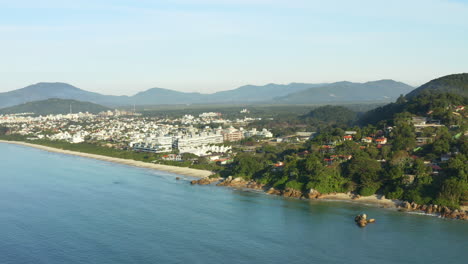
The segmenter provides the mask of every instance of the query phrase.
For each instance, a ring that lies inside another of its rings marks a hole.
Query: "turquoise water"
[[[463,263],[468,257],[468,223],[425,216],[400,213],[395,211],[347,203],[302,201],[211,186],[191,186],[186,179],[176,182],[174,174],[159,172],[73,156],[58,154],[20,146],[0,144],[0,263],[168,263]],[[363,229],[356,226],[353,220],[354,216],[364,211],[378,222]]]

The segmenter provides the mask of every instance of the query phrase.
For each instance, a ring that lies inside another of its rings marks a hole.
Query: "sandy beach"
[[[343,193],[338,193],[334,194],[326,194],[322,195],[317,199],[325,200],[342,201],[346,201],[363,204],[368,204],[375,205],[388,208],[396,208],[401,202],[402,201],[388,199],[381,195],[376,195],[376,194],[369,196],[362,196],[358,198],[353,198],[355,197],[351,194]]]
[[[92,154],[81,152],[72,151],[60,149],[40,145],[17,141],[10,141],[0,140],[0,143],[14,144],[19,145],[40,149],[46,151],[64,154],[68,155],[72,155],[95,159],[104,161],[111,162],[133,166],[138,167],[151,169],[173,173],[187,176],[201,178],[209,176],[213,173],[211,171],[195,169],[183,167],[171,166],[167,165],[155,164],[144,162],[126,159],[117,158],[100,155]]]

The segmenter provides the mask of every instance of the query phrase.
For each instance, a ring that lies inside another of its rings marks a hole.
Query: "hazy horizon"
[[[468,0],[434,0],[392,1],[374,0],[352,1],[334,0],[325,2],[314,0],[172,0],[152,1],[108,0],[102,1],[78,0],[10,1],[0,0],[0,46],[2,54],[0,92],[6,92],[40,82],[65,82],[85,90],[112,95],[130,95],[155,87],[187,92],[211,93],[224,90],[229,90],[248,84],[254,85],[300,83],[327,83],[341,81],[364,82],[383,79],[393,79],[416,87],[428,81],[448,74],[468,72],[468,34]]]

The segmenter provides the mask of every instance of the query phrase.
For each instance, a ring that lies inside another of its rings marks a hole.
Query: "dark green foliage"
[[[94,103],[63,99],[58,99],[54,98],[41,101],[30,102],[23,104],[6,108],[0,109],[0,114],[28,113],[32,112],[36,115],[62,114],[66,114],[70,113],[70,104],[73,113],[83,112],[87,112],[96,114],[100,112],[110,110],[110,108],[99,105]]]
[[[265,161],[258,156],[251,154],[246,153],[242,153],[237,155],[234,160],[233,165],[232,173],[237,177],[241,177],[245,179],[252,179],[256,173],[262,170],[266,166]]]
[[[424,92],[437,93],[449,93],[458,94],[465,97],[468,97],[468,73],[458,74],[448,75],[431,81],[425,84],[411,92],[406,97],[410,98],[417,96]]]
[[[336,106],[326,105],[328,106],[323,106],[313,110],[309,113],[301,118],[305,120],[319,122],[336,123],[341,124],[345,124],[349,125],[354,121],[356,117],[356,113],[342,106]]]

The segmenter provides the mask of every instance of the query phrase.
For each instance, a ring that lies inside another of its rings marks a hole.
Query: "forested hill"
[[[423,85],[411,92],[406,95],[406,98],[410,98],[419,95],[423,93],[448,93],[457,94],[468,98],[468,73],[462,73],[460,74],[455,74],[444,76],[440,78],[431,81]]]
[[[70,112],[70,106],[73,113],[83,112],[96,113],[94,114],[104,111],[110,110],[110,108],[100,105],[92,103],[73,100],[52,98],[54,99],[50,99],[30,102],[23,104],[11,107],[0,109],[0,114],[28,113],[34,113],[37,115],[62,114],[66,114]]]
[[[426,116],[430,118],[440,120],[449,124],[453,123],[454,119],[461,119],[459,115],[453,114],[453,107],[458,106],[464,106],[468,104],[468,74],[464,73],[445,76],[431,81],[421,86],[412,92],[397,99],[395,103],[391,103],[368,112],[361,117],[359,121],[360,125],[372,124],[376,124],[381,121],[392,119],[397,114],[407,112],[415,115]]]

